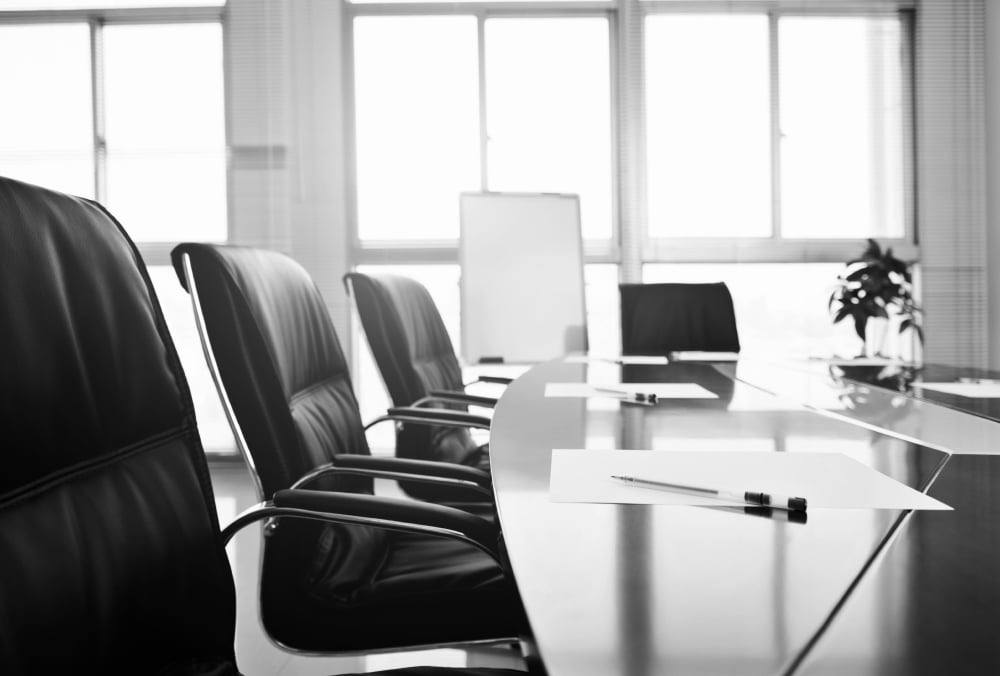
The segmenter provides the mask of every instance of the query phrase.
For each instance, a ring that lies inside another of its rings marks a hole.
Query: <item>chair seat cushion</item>
[[[292,648],[312,651],[359,650],[495,639],[523,635],[527,625],[515,586],[491,557],[463,541],[388,531],[383,555],[370,574],[369,582],[348,597],[327,593],[330,587],[300,582],[307,577],[281,565],[284,552],[289,551],[288,543],[266,548],[261,595],[261,616],[270,636]]]

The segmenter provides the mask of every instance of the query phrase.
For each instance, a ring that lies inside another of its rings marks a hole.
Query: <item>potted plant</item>
[[[890,315],[899,319],[898,332],[901,334],[911,329],[922,344],[921,309],[913,298],[912,264],[896,258],[889,247],[883,251],[875,240],[867,239],[868,245],[861,257],[847,262],[845,271],[837,277],[837,285],[829,300],[829,308],[833,316],[833,322],[837,323],[849,317],[853,320],[855,331],[863,342],[864,352],[870,356],[882,356]]]

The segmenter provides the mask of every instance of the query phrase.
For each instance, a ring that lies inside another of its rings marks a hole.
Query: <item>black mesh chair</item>
[[[97,204],[0,177],[0,349],[5,356],[0,366],[3,388],[0,423],[4,438],[0,469],[0,673],[13,675],[69,673],[231,676],[238,674],[234,649],[236,594],[223,543],[243,524],[279,516],[271,534],[284,541],[290,523],[308,524],[316,535],[333,533],[331,524],[366,522],[369,496],[340,496],[308,490],[282,491],[220,533],[208,471],[185,378],[147,274],[136,249],[112,217]],[[433,505],[427,520],[384,518],[384,525],[410,532],[451,532],[489,552],[493,532],[464,513]],[[386,672],[397,674],[476,673],[417,669]],[[377,529],[365,526],[373,540]]]
[[[375,275],[355,272],[345,275],[344,280],[353,297],[364,332],[377,366],[394,405],[416,407],[430,417],[441,406],[464,411],[469,406],[493,407],[497,399],[467,393],[456,354],[434,301],[425,287],[415,280],[402,276],[385,274]],[[480,468],[488,470],[488,446],[477,444],[467,429],[405,424],[396,429],[396,457],[433,460]],[[420,486],[412,486],[407,489],[413,495],[433,500],[440,499],[440,492]],[[479,381],[507,384],[510,378],[482,376]]]
[[[292,259],[277,252],[243,247],[188,243],[176,247],[171,255],[181,282],[192,295],[196,316],[211,344],[206,352],[239,445],[267,498],[289,488],[308,488],[336,495],[350,490],[353,499],[376,505],[385,519],[437,507],[426,502],[372,497],[372,478],[383,477],[450,489],[455,496],[490,500],[490,476],[474,467],[370,455],[344,355],[319,291],[306,271]],[[288,543],[269,546],[262,574],[262,617],[266,631],[284,644],[305,650],[357,650],[491,640],[509,640],[525,631],[523,613],[514,585],[492,557],[461,542],[359,529],[347,534],[309,524],[286,529]],[[470,515],[485,532],[492,527],[495,552],[499,534],[493,522]],[[382,419],[408,419],[407,409],[395,409]],[[462,412],[445,412],[441,425],[451,418],[466,419]]]
[[[732,298],[726,284],[720,282],[701,284],[662,283],[656,284],[620,284],[622,353],[626,355],[666,355],[678,351],[739,352],[740,346]]]

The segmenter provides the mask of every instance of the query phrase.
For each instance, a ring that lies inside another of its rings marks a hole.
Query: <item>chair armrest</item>
[[[322,476],[335,475],[351,475],[444,485],[467,489],[492,498],[491,478],[489,474],[477,468],[451,463],[389,457],[378,457],[356,454],[338,454],[335,462],[320,466],[300,477],[290,488],[301,489]]]
[[[450,403],[454,403],[491,408],[495,407],[497,403],[497,398],[470,394],[463,392],[448,390],[429,390],[429,396],[419,400],[420,402],[431,401],[438,401]]]
[[[336,456],[336,463],[343,467],[372,469],[390,472],[404,472],[411,474],[426,476],[436,476],[474,484],[491,489],[492,483],[490,474],[476,467],[461,465],[455,463],[392,457],[383,457],[355,454],[343,454]]]
[[[393,407],[388,410],[387,414],[374,419],[365,426],[365,430],[383,421],[390,421],[407,422],[439,426],[468,427],[490,429],[490,418],[450,409],[407,407]]]
[[[245,526],[255,522],[276,517],[292,517],[313,519],[327,522],[370,526],[410,533],[451,538],[466,542],[482,550],[500,564],[500,558],[496,527],[484,519],[457,509],[429,503],[362,494],[289,489],[276,491],[272,501],[260,503],[242,513],[222,531],[223,544],[227,544],[232,537]]]

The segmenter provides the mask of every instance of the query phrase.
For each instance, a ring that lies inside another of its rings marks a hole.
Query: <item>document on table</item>
[[[719,396],[695,383],[624,383],[610,382],[597,384],[591,383],[554,382],[546,384],[545,397],[570,397],[583,398],[607,396],[615,397],[615,393],[655,395],[657,399],[715,399]]]
[[[665,365],[669,362],[667,356],[643,355],[603,355],[590,354],[586,355],[571,355],[564,358],[564,361],[568,363],[579,363],[602,362],[614,363],[624,365]]]
[[[680,362],[697,362],[701,361],[714,362],[734,362],[738,360],[739,354],[735,352],[693,351],[676,351],[670,353],[669,357],[671,361]]]
[[[808,357],[807,361],[826,364],[844,366],[891,366],[893,365],[904,366],[911,365],[907,362],[883,357],[858,357],[854,358],[834,357]]]
[[[550,502],[735,506],[747,506],[703,495],[630,485],[614,480],[611,476],[629,476],[648,480],[712,488],[735,492],[756,491],[806,498],[809,510],[824,508],[912,509],[951,510],[949,506],[840,453],[794,453],[761,452],[555,449],[551,453]]]
[[[970,398],[1000,398],[1000,382],[990,382],[913,382],[912,387]]]

